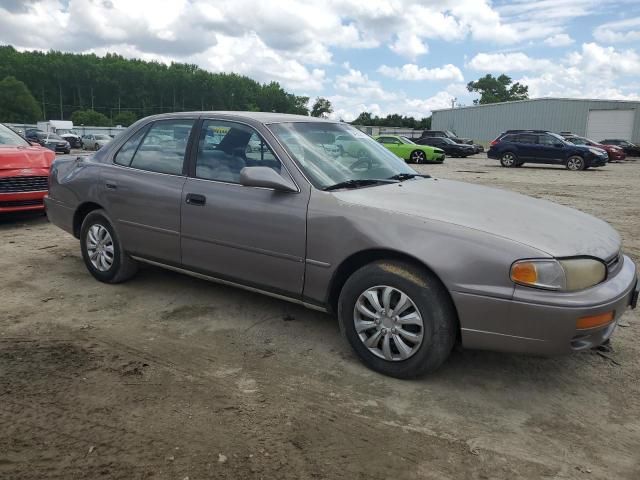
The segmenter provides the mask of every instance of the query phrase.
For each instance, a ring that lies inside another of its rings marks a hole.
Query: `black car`
[[[442,149],[448,157],[466,157],[475,153],[476,153],[476,149],[471,145],[457,143],[446,137],[423,137],[414,141],[416,143],[422,145],[430,145]]]
[[[606,151],[598,148],[572,144],[566,141],[559,135],[552,132],[537,130],[518,130],[503,133],[491,143],[487,154],[488,158],[498,159],[503,167],[518,167],[526,163],[535,163],[565,165],[567,169],[576,171],[606,165],[609,156]]]
[[[599,143],[606,145],[613,145],[621,147],[623,149],[627,156],[632,156],[636,157],[640,156],[640,146],[625,140],[619,139],[608,139],[602,140]]]
[[[461,138],[456,135],[456,133],[448,130],[443,131],[431,130],[423,130],[421,138],[428,137],[432,137],[449,138],[457,143],[473,145],[473,140],[465,138]]]
[[[64,153],[69,154],[71,150],[70,144],[64,139],[56,134],[50,133],[35,129],[30,129],[25,132],[26,139],[32,142],[35,142],[57,153]]]

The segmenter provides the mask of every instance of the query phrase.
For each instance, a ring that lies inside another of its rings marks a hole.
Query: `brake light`
[[[494,146],[500,142],[500,140],[501,139],[497,138],[496,139],[491,142],[490,141],[490,146]]]

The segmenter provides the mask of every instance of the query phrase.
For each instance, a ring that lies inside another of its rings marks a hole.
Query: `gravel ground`
[[[277,300],[149,267],[128,283],[109,287],[93,280],[83,266],[77,241],[48,223],[41,214],[0,218],[0,271],[3,279],[0,315],[0,479],[104,478],[141,479],[269,478],[288,479],[338,478],[353,479],[566,478],[640,479],[640,323],[633,312],[626,313],[612,341],[614,351],[607,358],[591,352],[550,359],[458,350],[436,375],[413,381],[400,381],[375,374],[361,365],[341,339],[334,318]],[[498,168],[497,163],[481,157],[448,160],[443,165],[417,167],[433,175],[495,186],[573,206],[606,219],[623,235],[626,253],[640,261],[640,162],[617,163],[597,170],[574,173],[555,167]]]

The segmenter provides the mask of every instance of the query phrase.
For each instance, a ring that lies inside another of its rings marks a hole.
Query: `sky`
[[[452,104],[471,105],[478,96],[467,91],[466,84],[488,73],[496,75],[504,73],[529,87],[529,97],[558,97],[640,99],[640,0],[307,0],[0,0],[0,44],[10,44],[20,50],[56,50],[103,55],[110,51],[132,58],[193,63],[211,72],[238,72],[262,82],[277,81],[287,90],[298,95],[329,98],[334,108],[333,117],[350,121],[363,111],[383,116],[394,112],[419,118]]]

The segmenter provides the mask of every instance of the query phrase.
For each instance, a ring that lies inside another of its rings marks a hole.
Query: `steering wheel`
[[[365,157],[366,158],[361,158],[357,160],[349,166],[349,169],[353,171],[360,170],[369,170],[373,168],[373,162],[371,158]],[[363,168],[361,167],[366,167],[367,168]]]

